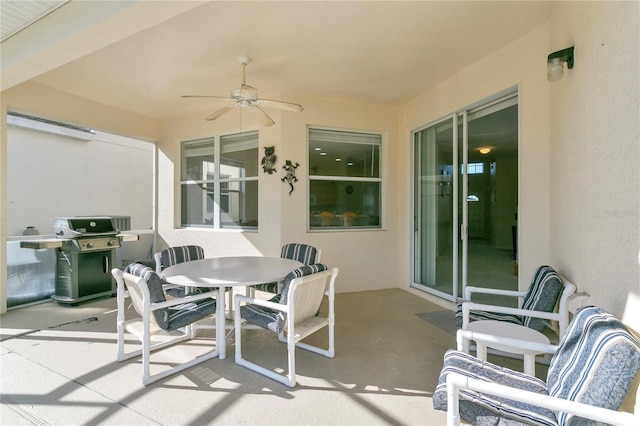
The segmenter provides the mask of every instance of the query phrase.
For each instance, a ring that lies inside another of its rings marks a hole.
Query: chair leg
[[[234,320],[235,342],[235,360],[236,364],[240,364],[242,361],[241,343],[242,343],[241,327],[240,306],[240,300],[234,302]]]
[[[150,321],[147,315],[143,320],[142,352],[142,381],[145,386],[150,383],[150,354],[151,350],[150,345],[151,345],[150,332]]]
[[[293,387],[296,385],[295,362],[295,354],[296,346],[295,337],[293,333],[289,333],[287,340],[288,364],[288,373],[287,371],[288,386]]]
[[[261,366],[242,357],[242,338],[240,310],[240,301],[236,299],[234,314],[234,328],[236,336],[235,343],[235,364],[245,367],[290,387],[294,387],[296,383],[295,378],[295,340],[291,337],[291,343],[288,343],[288,368],[289,370],[286,377],[276,372]]]

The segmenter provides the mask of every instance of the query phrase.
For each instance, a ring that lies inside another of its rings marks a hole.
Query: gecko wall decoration
[[[295,175],[295,169],[301,166],[297,162],[294,164],[289,160],[285,160],[285,164],[283,168],[286,172],[286,176],[280,179],[281,181],[289,183],[290,187],[289,196],[293,192],[294,188],[293,183],[299,181]]]

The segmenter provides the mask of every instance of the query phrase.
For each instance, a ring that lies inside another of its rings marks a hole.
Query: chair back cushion
[[[281,258],[291,259],[296,260],[306,265],[312,264],[316,262],[317,250],[315,247],[305,244],[293,243],[285,244],[282,248],[281,254]]]
[[[634,378],[640,369],[640,344],[622,323],[612,315],[598,307],[585,307],[577,311],[560,342],[559,347],[549,366],[547,381],[549,395],[613,410],[618,410],[629,389]],[[564,425],[581,422],[579,418],[567,413],[557,413],[558,423]]]
[[[146,281],[149,292],[151,303],[165,302],[166,300],[163,288],[164,281],[157,275],[153,269],[145,265],[138,263],[131,263],[123,271],[141,278]],[[128,284],[126,280],[124,280],[135,308],[141,316],[143,315],[142,300],[142,296],[137,286]],[[153,318],[158,326],[163,329],[167,329],[169,325],[169,313],[167,308],[153,311]]]
[[[553,312],[564,287],[561,278],[554,269],[548,266],[540,266],[536,271],[526,295],[523,301],[522,309],[549,312]],[[539,318],[523,317],[523,325],[540,332],[544,331],[545,327],[549,325],[548,320]]]
[[[183,246],[171,247],[166,249],[161,252],[161,257],[162,267],[166,268],[173,265],[194,260],[205,259],[203,247],[192,245]]]

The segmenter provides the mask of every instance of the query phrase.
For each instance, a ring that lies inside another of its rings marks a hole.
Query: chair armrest
[[[457,350],[462,350],[464,342],[464,340],[472,340],[478,342],[484,343],[488,346],[492,346],[492,343],[502,346],[506,346],[519,349],[523,349],[533,351],[537,353],[541,353],[555,354],[558,348],[558,345],[545,344],[526,341],[514,338],[499,337],[491,334],[475,332],[469,330],[459,329],[456,334]]]
[[[446,382],[447,386],[448,403],[447,420],[449,426],[460,424],[458,399],[460,389],[471,390],[498,396],[508,399],[522,402],[556,411],[564,412],[591,419],[609,424],[629,426],[638,424],[640,417],[636,414],[621,412],[563,399],[502,385],[471,378],[458,373],[451,372],[447,376]]]
[[[468,316],[469,311],[474,310],[479,310],[498,313],[502,313],[530,317],[554,320],[559,320],[561,317],[560,313],[556,312],[552,312],[528,310],[517,308],[495,305],[484,304],[472,302],[463,302],[462,306],[463,316],[469,317]]]
[[[234,296],[236,309],[239,307],[240,302],[244,301],[244,302],[284,312],[288,312],[289,310],[288,306],[278,303],[273,302],[266,300],[238,294]]]
[[[465,289],[465,299],[470,301],[472,293],[491,294],[496,295],[518,297],[522,297],[526,296],[526,292],[498,289],[477,287],[471,286],[466,286]]]

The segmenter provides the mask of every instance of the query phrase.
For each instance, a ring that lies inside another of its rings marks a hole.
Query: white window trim
[[[213,216],[213,226],[202,224],[185,224],[181,214],[180,220],[181,228],[188,229],[213,229],[217,230],[240,229],[252,229],[255,227],[244,227],[240,225],[236,227],[221,227],[221,221],[222,213],[220,208],[221,198],[221,183],[259,181],[259,176],[252,177],[230,178],[225,178],[220,176],[221,166],[219,162],[223,148],[222,147],[224,138],[239,139],[248,139],[250,133],[255,133],[256,141],[259,141],[259,135],[257,130],[252,130],[239,133],[219,134],[215,135],[183,140],[180,145],[180,212],[182,212],[183,203],[182,194],[183,185],[189,184],[212,183],[214,195]],[[184,145],[198,142],[213,142],[214,173],[213,179],[193,180],[195,179],[182,180],[184,161]],[[225,148],[224,153],[233,152],[247,149],[250,146],[245,142],[239,142],[240,145],[231,150]]]

